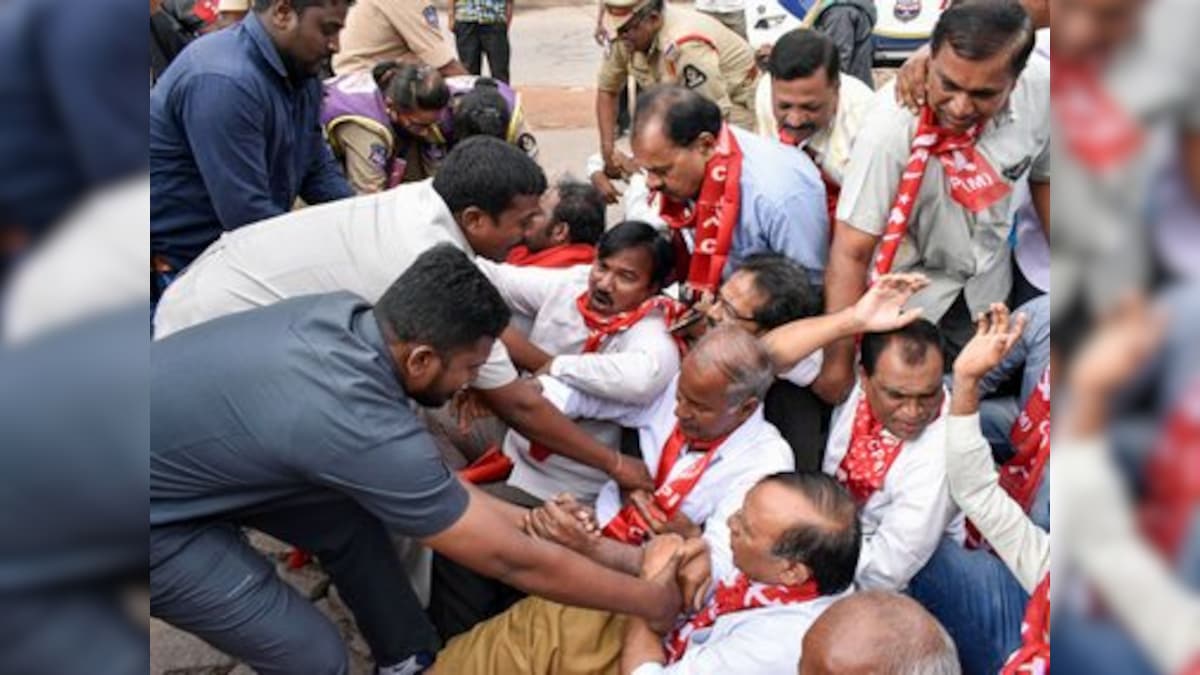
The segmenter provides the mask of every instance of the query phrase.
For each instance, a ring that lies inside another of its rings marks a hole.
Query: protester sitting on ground
[[[596,255],[596,244],[605,230],[606,207],[603,195],[591,185],[564,177],[548,191],[543,201],[544,216],[534,220],[524,234],[523,242],[511,250],[505,262],[516,265],[550,268],[560,268],[593,263]]]
[[[856,579],[857,587],[902,590],[935,552],[945,534],[961,545],[964,537],[962,519],[948,494],[945,475],[946,430],[942,338],[935,325],[920,317],[902,328],[863,335],[858,382],[847,401],[835,410],[822,470],[842,482],[860,504],[865,542]]]
[[[818,473],[785,473],[764,477],[746,496],[742,508],[729,519],[729,534],[735,570],[730,576],[716,580],[714,591],[706,605],[669,632],[655,631],[637,616],[626,620],[621,658],[622,675],[717,673],[793,674],[804,652],[797,636],[806,634],[817,619],[845,594],[851,584],[861,545],[861,534],[853,498],[831,478]],[[643,576],[654,574],[656,562],[648,551],[643,564]]]
[[[539,378],[544,394],[570,416],[610,420],[637,429],[645,462],[656,470],[653,490],[630,490],[624,500],[615,482],[605,483],[593,508],[564,493],[529,516],[530,527],[540,536],[553,539],[615,569],[637,576],[642,564],[642,543],[652,536],[669,532],[705,538],[710,544],[714,579],[733,571],[726,521],[741,505],[744,494],[760,479],[775,472],[792,470],[791,451],[775,429],[762,419],[761,400],[774,375],[762,344],[744,331],[727,327],[715,329],[699,341],[683,361],[679,374],[655,402],[639,405],[621,404],[583,393],[548,375]],[[609,614],[588,612],[530,598],[450,643],[439,657],[443,672],[483,673],[546,672],[553,669],[545,659],[560,659],[554,639],[582,640],[576,645],[588,651],[596,649],[595,634],[617,619]],[[615,669],[620,632],[605,651],[566,657],[584,671],[595,672],[603,662]],[[542,636],[541,625],[562,622],[570,637],[555,629],[539,646],[525,644],[531,630]]]
[[[803,636],[799,675],[961,675],[962,671],[954,644],[944,628],[919,604],[907,596],[895,592],[872,590],[858,592],[839,600],[822,613]]]
[[[433,441],[415,415],[414,404],[438,407],[464,386],[485,361],[494,339],[508,323],[508,311],[495,289],[459,249],[443,243],[420,255],[374,305],[349,292],[309,295],[212,321],[153,343],[151,376],[150,555],[150,614],[195,634],[261,673],[346,673],[348,653],[336,627],[309,601],[276,575],[274,565],[251,547],[240,528],[252,527],[316,555],[350,609],[382,673],[411,673],[427,665],[437,642],[388,538],[388,530],[420,539],[428,546],[527,591],[585,606],[642,614],[668,625],[680,605],[678,589],[664,581],[639,581],[609,570],[566,549],[521,533],[522,512],[462,483],[446,468]]]
[[[157,339],[208,320],[299,295],[348,290],[368,300],[375,300],[420,252],[437,243],[448,242],[473,255],[501,261],[532,220],[541,214],[539,200],[547,185],[538,164],[517,149],[497,139],[478,137],[462,142],[447,156],[446,169],[433,179],[329,205],[298,210],[239,231],[220,240],[180,277],[164,296],[154,318]],[[498,345],[472,385],[500,419],[529,438],[607,472],[625,487],[649,487],[653,481],[639,461],[617,462],[616,451],[598,444],[528,386],[519,381],[503,345]]]

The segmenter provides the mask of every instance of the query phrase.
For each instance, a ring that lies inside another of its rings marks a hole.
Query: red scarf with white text
[[[885,431],[882,423],[876,419],[865,394],[860,397],[854,413],[848,450],[838,466],[835,477],[851,494],[860,506],[866,503],[874,493],[882,487],[888,471],[903,448],[903,441]]]
[[[1060,59],[1052,61],[1051,97],[1053,110],[1059,122],[1057,131],[1063,133],[1068,151],[1087,168],[1096,171],[1104,171],[1126,161],[1144,145],[1144,132],[1127,112],[1108,93],[1101,82],[1099,66],[1070,64]]]
[[[550,247],[535,253],[531,252],[527,246],[519,245],[511,249],[506,259],[507,263],[519,266],[526,266],[548,268],[565,268],[585,264],[592,264],[596,256],[595,246],[589,244],[575,243],[573,244],[564,244]]]
[[[1050,577],[1048,572],[1030,597],[1021,626],[1021,646],[1009,657],[1001,671],[1001,675],[1047,675],[1050,671]]]
[[[727,436],[703,444],[687,441],[677,422],[671,434],[665,442],[655,476],[656,489],[653,495],[654,505],[662,512],[664,520],[669,520],[678,512],[684,499],[688,496],[700,479]],[[651,533],[651,529],[637,509],[631,505],[625,505],[603,528],[602,533],[609,538],[639,546]],[[689,447],[694,451],[705,451],[704,456],[685,469],[675,478],[669,481],[670,472],[683,454],[685,447]]]
[[[709,603],[697,614],[669,634],[664,641],[668,657],[668,663],[674,663],[682,657],[688,646],[691,635],[698,631],[713,625],[720,616],[751,609],[802,603],[818,598],[820,594],[815,579],[810,579],[800,586],[772,585],[751,581],[743,572],[738,572],[732,580],[719,582]]]
[[[682,311],[681,304],[663,295],[656,295],[646,300],[635,309],[613,315],[602,315],[591,308],[589,304],[589,291],[585,290],[576,300],[576,306],[589,332],[581,351],[582,354],[596,353],[609,337],[628,330],[655,309],[662,310],[666,324],[671,325]],[[539,462],[544,461],[553,453],[543,444],[531,442],[529,449],[530,456]],[[677,345],[683,350],[682,342],[676,337]]]
[[[686,285],[691,292],[704,291],[715,292],[721,281],[721,276],[729,256],[734,232],[738,223],[740,204],[740,179],[742,168],[743,154],[728,124],[723,124],[712,155],[706,165],[699,196],[693,205],[682,204],[663,193],[660,197],[660,216],[674,232],[677,251],[681,250],[682,230],[692,228],[695,234],[693,250],[688,258]]]
[[[891,272],[895,257],[901,242],[907,234],[912,214],[930,157],[935,157],[941,162],[949,184],[951,198],[975,214],[983,210],[1010,194],[1011,189],[975,146],[980,132],[978,124],[960,135],[938,127],[933,110],[926,106],[921,112],[908,163],[904,170],[895,200],[889,212],[872,273],[872,279]]]

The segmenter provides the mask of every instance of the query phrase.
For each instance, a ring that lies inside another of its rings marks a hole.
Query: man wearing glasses
[[[642,89],[660,83],[680,84],[717,103],[725,119],[750,131],[754,130],[754,93],[758,74],[753,53],[745,39],[713,18],[690,9],[665,5],[663,0],[605,0],[601,22],[609,36],[615,35],[598,76],[597,95],[597,119],[600,132],[600,150],[609,178],[622,178],[633,172],[631,159],[614,149],[619,93],[625,87],[630,73]]]

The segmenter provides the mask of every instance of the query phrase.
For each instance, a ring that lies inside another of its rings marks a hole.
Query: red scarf
[[[596,353],[609,337],[627,330],[636,324],[652,311],[660,308],[668,325],[673,323],[682,310],[682,306],[677,302],[665,296],[657,295],[646,300],[635,309],[613,315],[602,315],[591,308],[588,301],[589,291],[585,290],[576,300],[576,306],[589,332],[581,351],[582,354]],[[529,453],[537,462],[545,461],[553,452],[542,444],[530,442]],[[682,343],[679,338],[675,338],[682,352]]]
[[[668,656],[668,663],[674,663],[682,657],[688,646],[690,636],[696,632],[713,625],[720,616],[750,609],[797,604],[813,600],[821,596],[814,578],[799,586],[771,585],[751,581],[744,573],[739,571],[731,582],[722,581],[717,585],[713,596],[703,610],[670,633],[664,641]]]
[[[1050,453],[1050,426],[1051,408],[1050,371],[1047,367],[1039,380],[1036,390],[1032,394],[1011,429],[1010,436],[1015,453],[999,470],[999,485],[1028,513],[1035,499]],[[986,543],[973,524],[967,521],[967,545],[972,548],[980,548]]]
[[[832,237],[836,221],[836,213],[841,187],[822,166],[815,151],[806,146],[801,149],[810,157],[818,170],[826,193],[826,203],[831,237]],[[780,130],[779,139],[782,143],[795,147],[799,147],[801,142],[785,130]]]
[[[578,265],[594,263],[596,252],[594,245],[578,243],[553,246],[533,254],[526,245],[519,245],[510,250],[505,262],[519,266],[527,266],[547,268],[566,268]]]
[[[695,487],[727,436],[706,443],[690,442],[685,438],[677,422],[671,434],[665,442],[658,465],[655,480],[654,505],[663,512],[663,520],[670,520],[679,510],[683,501]],[[651,534],[650,528],[636,508],[627,504],[603,527],[603,534],[607,537],[630,544],[639,545]],[[686,446],[690,446],[692,450],[705,451],[705,455],[686,469],[676,478],[668,482],[670,472],[681,457]]]
[[[1060,128],[1055,130],[1064,134],[1068,151],[1087,168],[1096,171],[1104,171],[1127,160],[1144,145],[1144,132],[1126,111],[1111,97],[1102,84],[1098,66],[1071,64],[1055,59],[1052,64],[1051,97]]]
[[[924,107],[911,146],[911,153],[885,226],[872,275],[873,279],[890,272],[900,243],[907,234],[912,214],[930,157],[936,157],[942,164],[950,185],[951,198],[974,213],[984,210],[1009,194],[1012,190],[975,146],[980,130],[978,125],[959,135],[938,127],[932,109]]]
[[[859,400],[853,418],[849,447],[835,474],[836,479],[845,486],[860,506],[866,503],[875,492],[882,488],[886,475],[903,448],[903,441],[885,432],[883,425],[876,419],[864,392]]]
[[[723,124],[712,157],[708,160],[699,196],[694,205],[688,206],[661,194],[660,205],[660,216],[674,232],[676,251],[680,250],[683,229],[693,228],[695,232],[694,248],[690,255],[681,258],[680,263],[687,259],[686,285],[690,291],[715,292],[721,281],[721,276],[729,256],[734,232],[738,223],[740,204],[740,179],[742,168],[743,154],[728,124]]]
[[[1194,382],[1168,417],[1164,430],[1147,465],[1147,479],[1148,493],[1140,511],[1142,527],[1148,536],[1165,555],[1174,559],[1191,528],[1200,499],[1200,380]]]
[[[1045,675],[1050,672],[1050,577],[1048,572],[1031,595],[1021,627],[1022,644],[1007,660],[1000,675]]]

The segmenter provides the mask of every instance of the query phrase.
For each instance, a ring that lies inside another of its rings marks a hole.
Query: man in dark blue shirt
[[[224,232],[289,211],[298,195],[311,204],[352,196],[352,192],[324,140],[319,123],[321,88],[317,73],[322,63],[338,50],[338,36],[346,16],[349,0],[254,0],[254,10],[239,25],[200,38],[179,55],[153,89],[150,102],[149,149],[151,177],[151,247],[157,272],[179,271]]]
[[[442,244],[421,254],[374,306],[348,292],[303,296],[208,321],[155,342],[151,350],[150,567],[151,613],[226,651],[261,673],[346,673],[346,653],[337,630],[315,607],[275,575],[273,566],[243,540],[238,528],[247,525],[315,554],[332,578],[383,672],[410,672],[437,640],[415,597],[387,533],[411,536],[455,561],[524,590],[563,602],[669,620],[678,606],[678,591],[663,577],[650,583],[604,568],[564,548],[522,533],[523,511],[460,483],[443,463],[433,440],[413,410],[413,403],[439,407],[472,378],[511,316],[499,294],[461,250]]]

